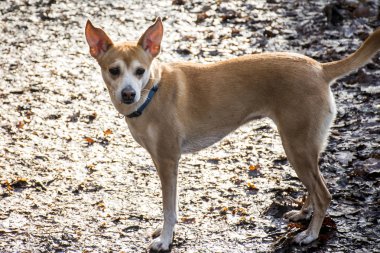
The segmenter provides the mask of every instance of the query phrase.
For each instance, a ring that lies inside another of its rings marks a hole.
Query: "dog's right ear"
[[[98,58],[108,50],[113,44],[111,40],[103,30],[99,28],[94,27],[90,21],[88,20],[86,24],[85,30],[85,34],[87,42],[90,48],[90,54],[96,59]]]

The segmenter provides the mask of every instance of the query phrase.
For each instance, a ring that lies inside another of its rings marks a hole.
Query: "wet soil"
[[[0,252],[144,252],[153,232],[162,222],[162,214],[160,184],[154,167],[146,151],[134,142],[124,121],[112,106],[95,61],[90,57],[84,36],[84,26],[87,19],[106,30],[114,41],[137,39],[158,15],[164,18],[165,33],[160,60],[167,61],[214,62],[246,54],[274,51],[290,51],[304,54],[323,62],[340,59],[355,51],[372,30],[380,25],[378,2],[349,0],[331,1],[292,1],[278,0],[236,1],[68,1],[11,0],[0,3]],[[171,252],[380,252],[380,151],[379,147],[380,71],[380,57],[378,53],[367,66],[337,81],[332,87],[339,111],[325,151],[321,156],[320,166],[333,199],[318,240],[307,246],[294,245],[291,241],[292,236],[305,228],[308,223],[288,223],[281,218],[284,212],[301,207],[305,190],[287,161],[275,125],[268,120],[255,121],[244,126],[213,146],[195,154],[183,156],[180,165],[180,216]]]

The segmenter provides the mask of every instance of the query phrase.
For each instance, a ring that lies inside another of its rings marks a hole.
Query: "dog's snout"
[[[129,87],[125,88],[121,91],[121,94],[122,102],[126,104],[130,104],[134,102],[136,94],[135,90]]]

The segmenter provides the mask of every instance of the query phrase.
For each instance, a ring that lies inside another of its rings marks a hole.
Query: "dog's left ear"
[[[96,59],[98,58],[108,50],[113,44],[111,40],[108,36],[102,29],[94,27],[90,21],[88,20],[86,24],[85,33],[87,42],[90,48],[90,54]]]
[[[150,26],[140,38],[138,42],[138,45],[142,47],[146,52],[150,53],[152,57],[156,57],[160,52],[160,45],[162,40],[163,34],[163,25],[160,17],[157,17],[157,18],[154,24]]]

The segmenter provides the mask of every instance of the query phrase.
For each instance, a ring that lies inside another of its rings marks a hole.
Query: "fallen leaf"
[[[99,227],[101,229],[103,229],[107,227],[107,223],[106,222],[102,222]]]
[[[22,129],[24,126],[25,125],[23,121],[19,121],[16,126],[18,129]]]
[[[324,218],[322,226],[327,228],[336,229],[337,229],[337,227],[335,221],[330,217],[325,217],[325,220]]]
[[[337,227],[335,222],[331,217],[327,216],[323,221],[323,222],[318,239],[320,241],[325,242],[334,237],[335,232],[337,231]]]
[[[94,111],[92,114],[88,116],[89,121],[92,121],[96,119],[97,115],[96,111],[95,113]]]
[[[140,228],[140,226],[136,225],[131,225],[133,226],[129,226],[127,227],[122,229],[123,232],[126,233],[134,232],[139,230]]]
[[[84,139],[88,144],[92,144],[95,143],[95,140],[89,137],[84,137]]]
[[[181,39],[184,41],[188,41],[193,42],[197,40],[197,37],[190,35],[186,35]]]
[[[84,167],[91,173],[95,171],[96,171],[95,166],[97,165],[93,164],[89,164]]]
[[[195,223],[196,219],[197,218],[186,217],[182,217],[181,220],[182,223],[188,224]]]
[[[11,183],[7,180],[4,180],[2,185],[6,187],[6,188],[9,192],[13,191],[13,188]]]
[[[221,208],[221,210],[219,212],[220,215],[224,215],[227,214],[228,208],[226,207],[225,207]]]
[[[108,129],[104,131],[103,130],[104,136],[112,135],[111,134],[113,133],[112,130]]]
[[[186,2],[186,0],[173,0],[172,3],[172,5],[184,5]]]
[[[258,164],[256,165],[250,165],[249,168],[250,171],[254,171],[260,169],[260,165]]]
[[[305,229],[306,229],[306,225],[305,225],[301,223],[289,223],[288,226],[290,228]]]
[[[248,189],[251,190],[258,190],[258,188],[253,184],[255,183],[249,182],[247,184]]]
[[[27,182],[27,178],[18,177],[16,180],[16,182],[20,182],[24,183]]]
[[[208,32],[205,37],[206,40],[211,40],[215,38],[213,37],[215,37],[213,32]]]
[[[236,208],[232,210],[232,215],[246,216],[247,214],[247,210],[245,208],[239,207],[241,208]]]
[[[196,23],[200,23],[204,21],[205,19],[209,17],[205,12],[204,12],[197,14],[197,16]]]
[[[236,224],[237,225],[248,225],[254,222],[254,218],[252,217],[246,218],[248,217],[243,216],[242,218],[241,216]]]
[[[226,10],[225,14],[222,17],[222,21],[225,22],[228,20],[237,18],[238,15],[237,15],[236,11],[232,10]]]
[[[187,48],[183,47],[179,47],[176,51],[178,54],[187,55],[192,54],[191,50]]]
[[[231,32],[231,36],[235,36],[240,35],[240,30],[236,28],[232,28]]]
[[[16,188],[25,186],[26,185],[28,180],[25,178],[21,177],[17,177],[16,180],[15,180],[11,183],[12,187],[16,187]]]
[[[97,201],[96,205],[100,210],[104,211],[106,208],[105,204],[103,200],[102,200],[98,202]]]

